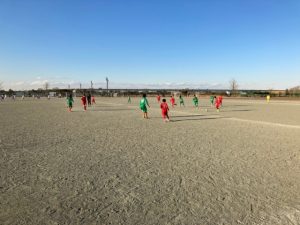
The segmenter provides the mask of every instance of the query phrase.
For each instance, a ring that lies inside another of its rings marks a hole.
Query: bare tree
[[[45,82],[44,85],[44,89],[47,90],[48,90],[50,86],[49,82]]]
[[[229,82],[229,86],[232,93],[232,94],[236,94],[238,89],[238,85],[236,80],[235,79],[231,79]]]

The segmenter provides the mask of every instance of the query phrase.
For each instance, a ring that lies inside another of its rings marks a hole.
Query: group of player
[[[16,99],[17,101],[17,99],[16,95],[12,95],[8,97],[6,94],[2,94],[4,95],[0,95],[0,101],[4,101],[8,98],[15,101]],[[42,97],[39,95],[32,95],[32,98],[35,99],[39,99]],[[22,95],[21,98],[21,100],[25,100],[25,95]],[[50,100],[50,95],[49,96],[48,94],[47,99]]]
[[[96,102],[96,101],[94,96],[89,93],[86,95],[84,92],[81,98],[81,103],[83,107],[83,110],[86,111],[87,111],[87,106],[89,106],[89,107],[97,103]],[[72,111],[74,100],[71,92],[67,97],[67,107],[69,112],[73,112]]]
[[[163,120],[168,123],[170,120],[168,113],[169,111],[169,107],[165,98],[162,99],[162,101],[161,101],[161,97],[162,96],[158,95],[156,97],[157,101],[160,105]],[[142,94],[144,95],[140,101],[140,109],[142,110],[143,114],[143,118],[148,119],[148,112],[147,107],[150,107],[149,103],[146,97],[146,94]],[[221,105],[222,107],[223,97],[221,96],[210,96],[210,99],[211,107],[215,106],[218,112],[219,112]],[[192,101],[193,101],[193,105],[197,108],[199,107],[199,102],[198,97],[194,94]],[[174,96],[173,94],[170,98],[170,102],[173,109],[177,104]],[[185,106],[183,97],[180,94],[179,98],[180,108],[181,106]],[[131,103],[131,100],[129,96],[128,103]]]
[[[0,101],[4,101],[9,97],[5,94],[1,94],[3,95],[0,95]],[[12,95],[10,98],[15,101],[16,99],[16,95]]]
[[[161,99],[162,97],[158,94],[156,98],[160,106],[162,114],[162,117],[165,122],[169,122],[170,120],[168,113],[169,111],[169,107],[165,98]],[[81,102],[84,111],[87,111],[87,107],[96,104],[95,97],[89,93],[86,95],[84,92],[81,98]],[[148,119],[148,112],[147,107],[150,107],[149,103],[146,97],[146,94],[142,94],[144,95],[140,101],[140,109],[142,110],[143,114],[143,118]],[[219,111],[222,104],[223,99],[222,96],[210,96],[210,98],[211,106],[215,105],[215,106],[218,112]],[[69,112],[73,112],[72,111],[74,100],[71,92],[67,97],[67,107]],[[193,105],[198,108],[199,106],[199,102],[198,97],[194,94],[192,101],[193,101]],[[174,96],[173,94],[170,98],[170,102],[173,109],[177,104]],[[185,107],[184,98],[180,95],[179,97],[179,101],[180,107]],[[128,103],[131,103],[131,99],[130,96],[128,99]]]

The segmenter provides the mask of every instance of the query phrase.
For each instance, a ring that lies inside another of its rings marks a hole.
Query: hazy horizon
[[[134,84],[130,83],[123,83],[109,82],[109,89],[194,89],[207,90],[205,89],[212,90],[230,90],[229,81],[227,84],[215,83],[211,84],[205,83],[158,83],[146,84],[138,83]],[[22,85],[21,83],[15,86],[20,88],[8,88],[4,89],[7,91],[11,89],[15,91],[26,91],[34,89],[35,90],[41,89],[45,89],[45,82],[49,84],[48,90],[59,89],[91,89],[91,83],[74,82],[66,83],[62,82],[58,82],[52,83],[47,80],[41,80],[30,83],[26,83]],[[296,86],[285,88],[256,88],[260,85],[243,84],[245,85],[238,84],[238,90],[284,90],[293,88],[298,86]],[[93,89],[106,89],[106,82],[93,82]]]

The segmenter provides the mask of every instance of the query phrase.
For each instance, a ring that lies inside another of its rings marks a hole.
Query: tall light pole
[[[93,89],[93,82],[91,80],[91,88],[90,92],[92,95]]]
[[[107,76],[106,79],[106,83],[107,91],[108,93],[108,86],[109,80]]]
[[[68,88],[70,91],[70,84],[68,84]],[[68,96],[68,92],[66,92],[66,98]]]

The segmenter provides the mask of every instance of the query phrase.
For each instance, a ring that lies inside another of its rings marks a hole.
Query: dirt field
[[[84,113],[77,98],[75,102],[74,112],[68,114],[65,99],[12,101],[0,102],[0,225],[18,225],[109,224],[134,224],[138,225],[165,224],[209,225],[250,224],[265,224],[275,225],[300,224],[300,102],[274,101],[268,104],[264,101],[234,100],[225,99],[221,112],[217,113],[215,109],[210,107],[208,99],[200,99],[200,109],[192,108],[191,99],[185,99],[186,107],[171,109],[171,123],[162,122],[159,108],[154,98],[150,99],[149,120],[143,119],[138,107],[138,99],[132,99],[132,104],[127,104],[127,98],[96,98],[97,104]]]

